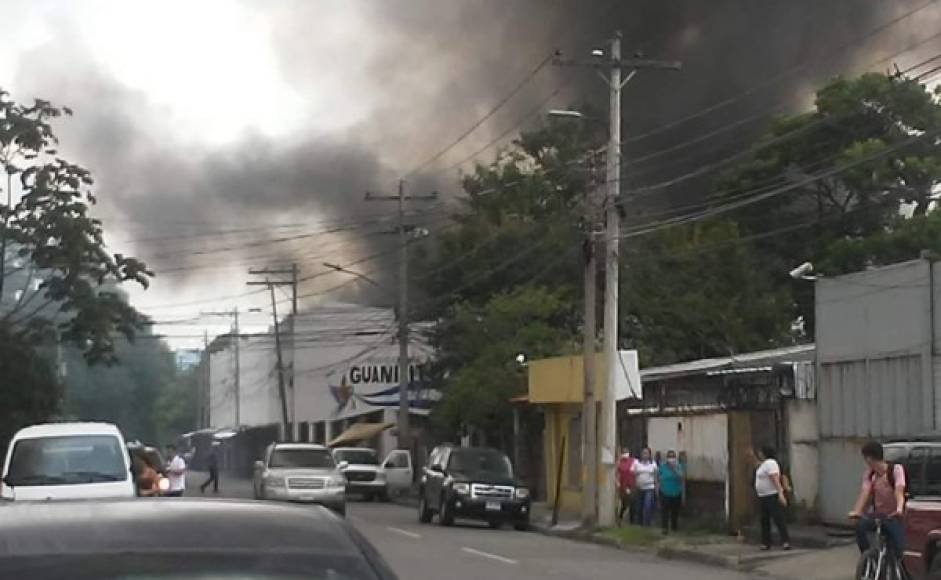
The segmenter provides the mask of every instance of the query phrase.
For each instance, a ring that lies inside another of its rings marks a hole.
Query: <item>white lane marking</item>
[[[420,539],[422,535],[399,528],[389,526],[387,528],[388,530],[411,538],[416,539]]]
[[[461,550],[468,553],[491,559],[507,564],[516,565],[518,561],[498,555],[487,552],[482,551],[467,547],[462,547]]]

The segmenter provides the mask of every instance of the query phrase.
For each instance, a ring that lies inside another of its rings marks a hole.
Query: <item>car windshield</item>
[[[451,471],[466,474],[479,474],[484,473],[506,477],[512,477],[512,466],[506,455],[494,450],[461,449],[452,452],[448,466]]]
[[[269,464],[269,468],[331,468],[335,466],[333,458],[329,451],[317,449],[276,449],[272,452]]]
[[[373,450],[365,449],[338,450],[334,454],[336,461],[345,461],[350,464],[361,465],[378,465],[378,459],[377,455]]]
[[[15,443],[5,481],[11,486],[24,485],[47,485],[121,481],[128,479],[129,475],[121,445],[117,437],[109,435],[75,435],[22,439]]]

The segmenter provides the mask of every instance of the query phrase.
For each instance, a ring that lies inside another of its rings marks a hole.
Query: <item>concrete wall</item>
[[[787,425],[791,479],[794,490],[794,498],[797,504],[811,510],[815,510],[818,498],[819,458],[819,436],[817,406],[815,401],[789,400],[786,404]]]
[[[691,480],[719,482],[725,482],[728,474],[728,422],[726,413],[673,417],[652,417],[648,419],[647,429],[649,446],[655,451],[665,452],[671,449],[687,454],[687,477]]]
[[[861,469],[859,448],[866,439],[897,439],[923,434],[937,428],[938,405],[932,345],[937,342],[939,315],[934,305],[939,304],[935,269],[927,260],[917,260],[818,281],[816,292],[816,331],[820,441],[819,510],[825,521],[844,522],[847,509],[857,494]]]
[[[210,353],[210,363],[209,412],[210,426],[215,428],[230,427],[235,424],[235,366],[234,351],[230,349],[218,350]]]

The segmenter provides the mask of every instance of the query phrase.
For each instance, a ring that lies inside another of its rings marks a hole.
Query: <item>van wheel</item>
[[[424,493],[422,493],[419,500],[418,511],[419,516],[418,517],[420,523],[430,523],[433,515],[427,504]]]

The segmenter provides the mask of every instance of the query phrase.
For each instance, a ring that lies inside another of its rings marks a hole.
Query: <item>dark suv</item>
[[[456,518],[466,518],[486,521],[493,528],[509,522],[518,530],[526,530],[529,526],[531,505],[529,489],[515,480],[510,460],[500,451],[488,448],[464,448],[451,445],[442,445],[432,450],[420,481],[419,522],[428,523],[436,512],[441,525],[451,526]]]

